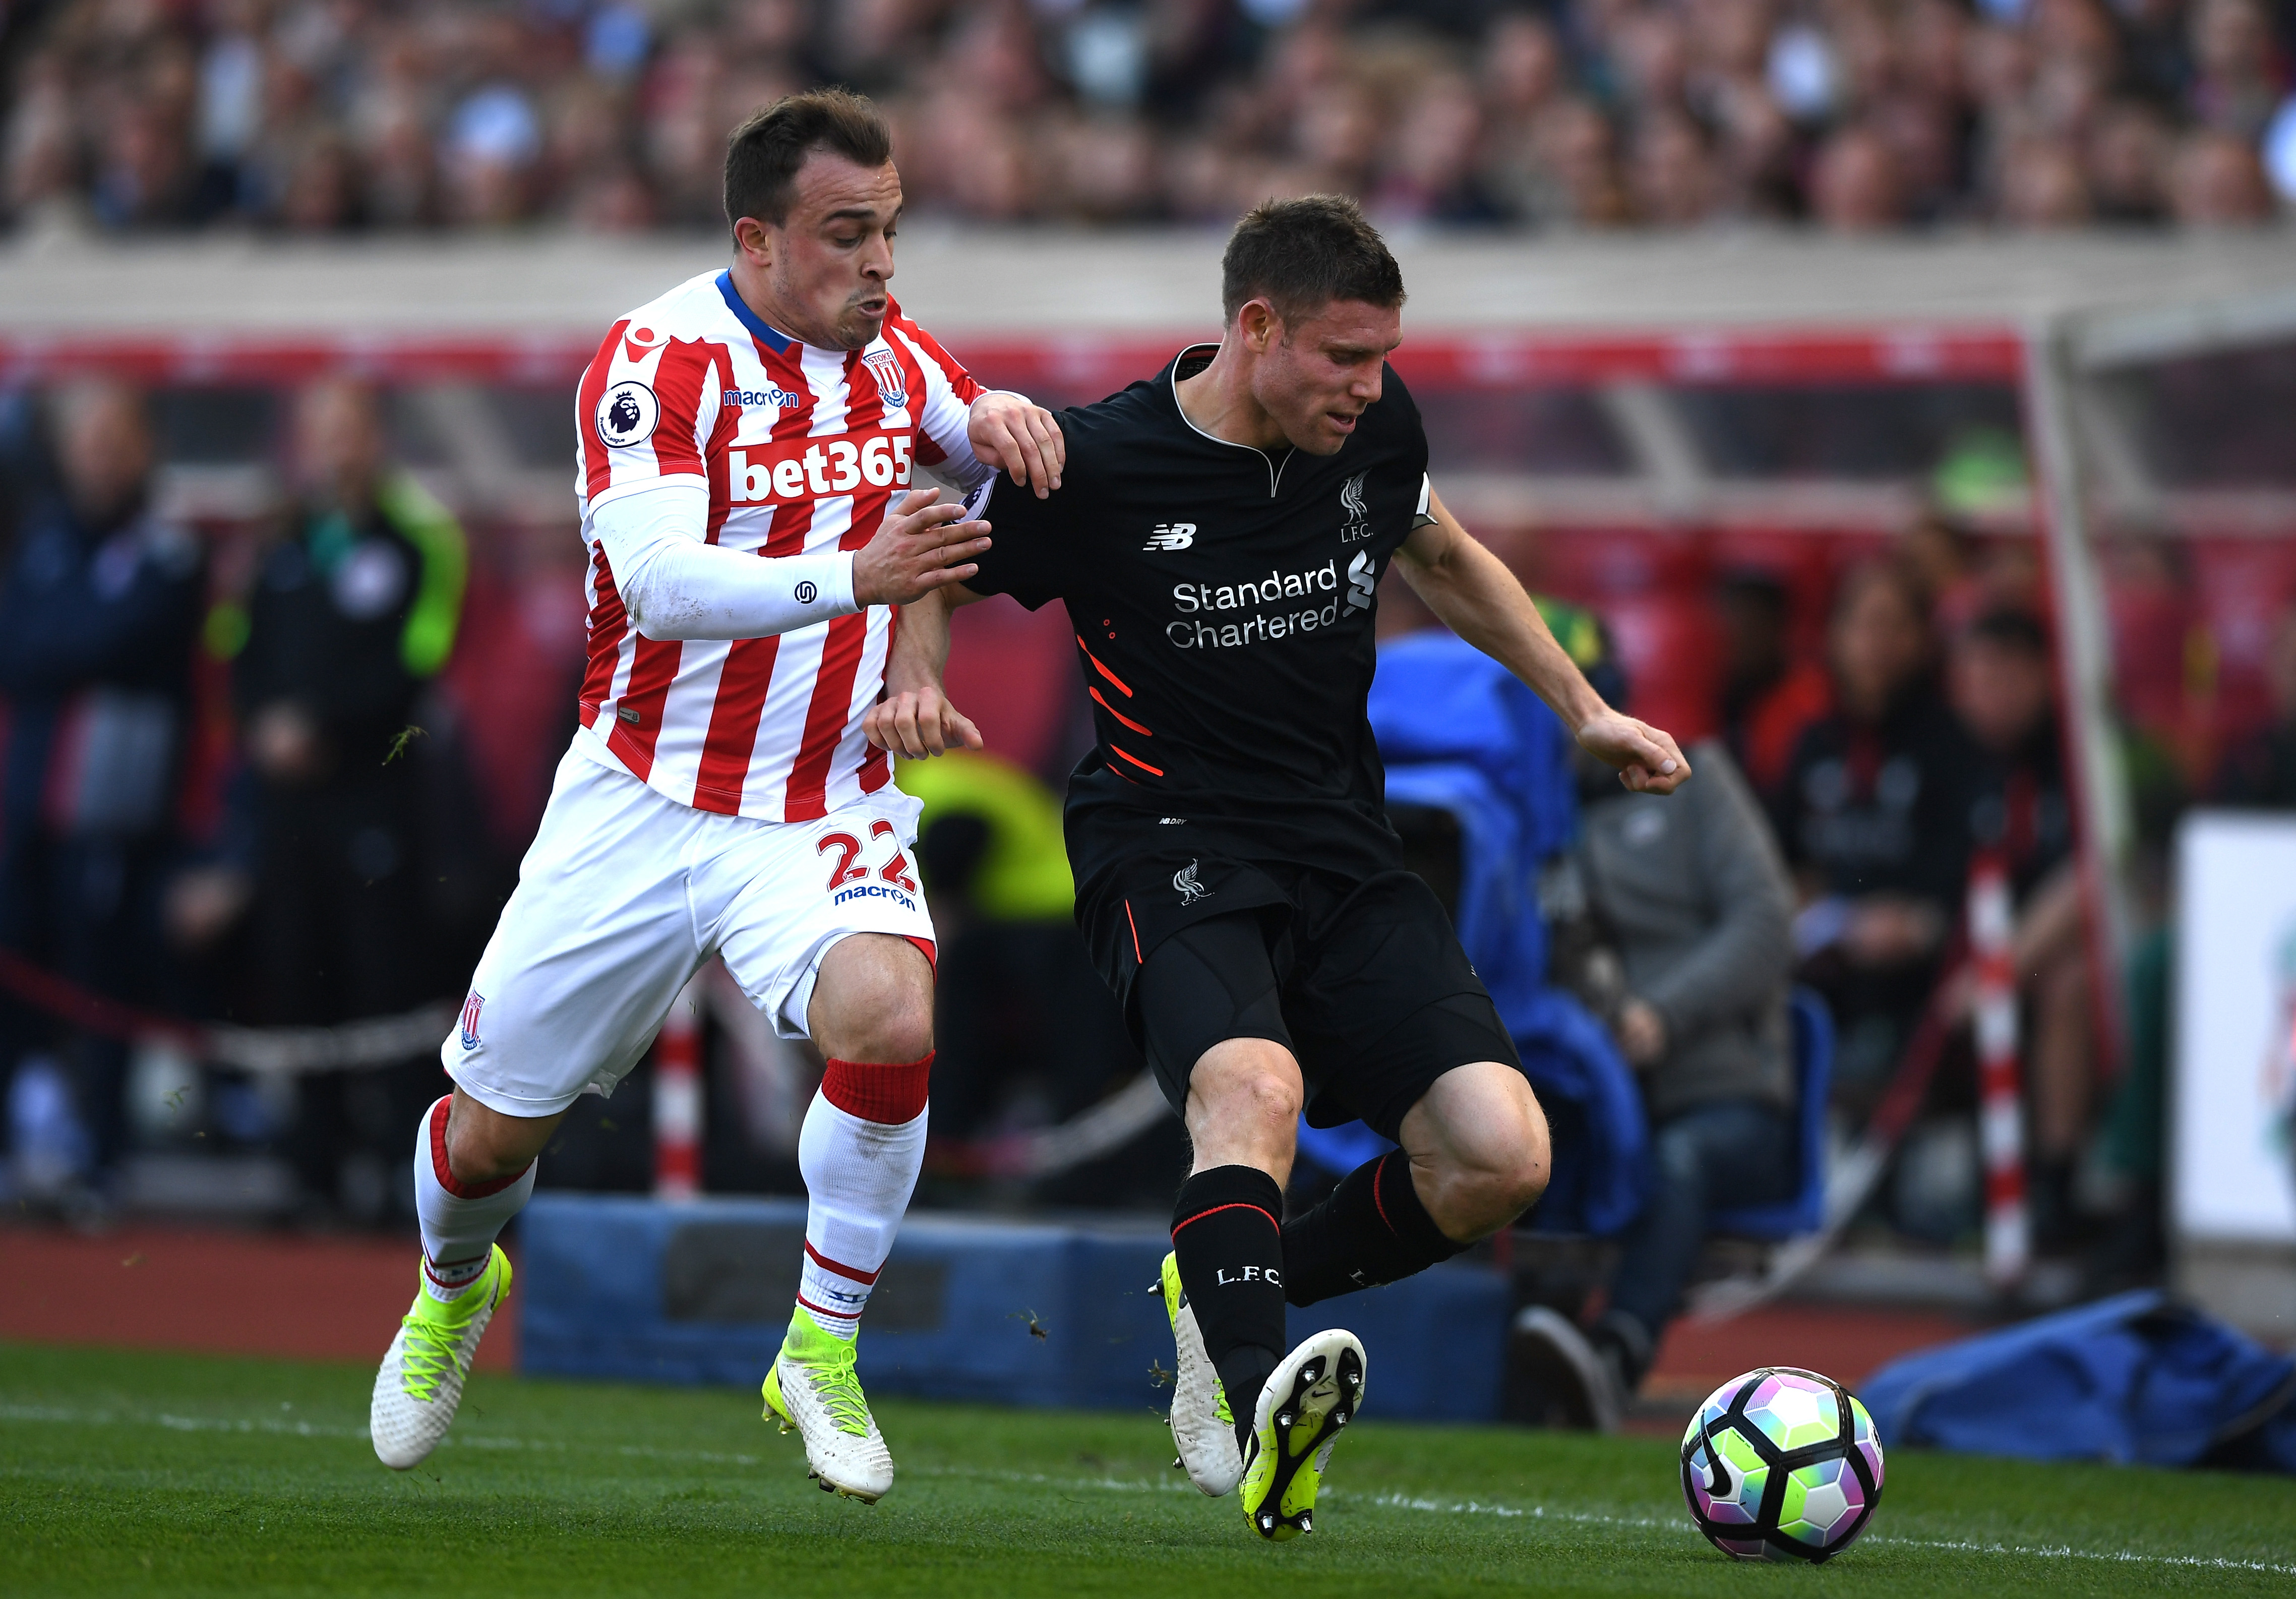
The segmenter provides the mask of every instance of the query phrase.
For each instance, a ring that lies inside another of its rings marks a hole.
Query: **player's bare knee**
[[[906,1064],[922,1060],[934,1050],[934,1033],[930,996],[895,992],[885,994],[881,1006],[847,1005],[833,1020],[816,1021],[814,1040],[826,1056],[858,1063]]]
[[[1495,1184],[1496,1208],[1504,1214],[1497,1225],[1503,1226],[1514,1220],[1536,1204],[1546,1190],[1551,1175],[1550,1163],[1543,1137],[1534,1148],[1527,1145],[1515,1151],[1515,1158]]]
[[[1475,1161],[1480,1170],[1494,1228],[1508,1224],[1533,1205],[1544,1193],[1551,1174],[1551,1154],[1546,1118],[1525,1082],[1517,1094],[1511,1094],[1504,1111],[1496,1105],[1475,1149]]]
[[[1282,1178],[1291,1167],[1302,1091],[1297,1067],[1279,1046],[1253,1040],[1230,1040],[1207,1052],[1193,1072],[1185,1121],[1199,1166],[1249,1163]]]
[[[924,1059],[935,1047],[931,1001],[910,996],[889,1013],[872,1019],[857,1034],[853,1048],[858,1052],[843,1057],[861,1063],[906,1064]]]
[[[1500,1149],[1486,1152],[1488,1168],[1485,1183],[1490,1230],[1509,1225],[1536,1204],[1546,1190],[1551,1176],[1551,1155],[1545,1117],[1534,1110],[1512,1140]]]
[[[1514,1165],[1517,1193],[1521,1197],[1517,1214],[1532,1207],[1544,1193],[1552,1177],[1552,1153],[1549,1125],[1543,1111],[1534,1103],[1530,1109],[1523,1136],[1516,1147]]]
[[[1293,1128],[1301,1107],[1301,1091],[1296,1073],[1272,1068],[1233,1074],[1221,1082],[1211,1097],[1211,1110],[1218,1115],[1236,1125],[1288,1131]]]
[[[862,935],[843,939],[824,956],[808,1013],[811,1037],[826,1055],[859,1063],[905,1064],[922,1059],[934,1049],[931,972],[921,953],[906,941],[879,935]]]
[[[1419,1163],[1427,1179],[1422,1193],[1431,1218],[1447,1236],[1461,1243],[1474,1242],[1513,1223],[1537,1202],[1545,1191],[1552,1170],[1543,1119],[1535,1136],[1483,1141],[1472,1149],[1447,1148]]]

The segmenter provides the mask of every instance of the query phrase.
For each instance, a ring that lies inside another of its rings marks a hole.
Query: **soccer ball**
[[[1883,1482],[1883,1454],[1872,1418],[1859,1401],[1832,1379],[1799,1368],[1777,1367],[1755,1370],[1722,1385],[1702,1404],[1685,1435],[1681,1449],[1682,1488],[1697,1527],[1718,1548],[1737,1558],[1822,1562],[1842,1551],[1864,1531],[1877,1505]]]

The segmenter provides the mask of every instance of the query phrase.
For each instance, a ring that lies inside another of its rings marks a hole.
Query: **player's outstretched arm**
[[[1608,707],[1554,637],[1533,602],[1507,567],[1471,535],[1431,493],[1429,510],[1435,521],[1414,530],[1398,552],[1402,573],[1422,600],[1460,636],[1507,667],[1537,693],[1573,729],[1581,746],[1619,771],[1624,786],[1637,791],[1669,794],[1691,775],[1688,763],[1671,735]]]
[[[1056,420],[1049,410],[1010,391],[988,390],[976,397],[970,408],[966,433],[976,458],[988,466],[1008,472],[1016,485],[1032,488],[1040,500],[1060,487],[1065,463],[1065,440]]]
[[[985,743],[976,727],[948,701],[941,685],[949,644],[949,612],[956,606],[981,597],[952,583],[903,607],[886,668],[884,697],[864,715],[863,731],[873,744],[899,756],[923,759],[955,748],[982,749]]]
[[[682,479],[617,498],[592,512],[591,528],[604,550],[616,586],[641,636],[656,641],[745,639],[781,634],[876,604],[905,604],[940,585],[974,575],[971,558],[989,547],[986,523],[963,521],[962,506],[939,504],[937,490],[914,491],[886,515],[876,535],[857,553],[830,550],[768,560],[705,542],[708,490],[696,480]]]

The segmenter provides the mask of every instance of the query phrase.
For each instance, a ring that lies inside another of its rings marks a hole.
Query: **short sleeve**
[[[610,332],[585,374],[578,391],[577,424],[582,439],[585,494],[593,507],[639,488],[681,476],[707,483],[706,453],[718,422],[723,385],[710,381],[723,353],[704,342],[659,338],[642,344],[625,318]]]
[[[1031,611],[1069,593],[1070,556],[1076,546],[1076,490],[1072,475],[1062,488],[1041,501],[1029,488],[1016,485],[999,475],[981,515],[990,523],[991,548],[978,559],[979,570],[964,586],[979,594],[1007,594]]]

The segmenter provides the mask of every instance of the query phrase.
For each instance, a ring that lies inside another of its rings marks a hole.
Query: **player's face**
[[[820,348],[859,349],[877,337],[889,307],[888,283],[894,272],[892,242],[904,201],[898,174],[891,163],[869,168],[826,151],[810,152],[797,174],[793,201],[781,226],[760,229],[771,258],[766,272],[781,315],[792,324],[783,330]]]
[[[1320,456],[1336,454],[1352,434],[1363,412],[1381,397],[1384,358],[1400,341],[1400,309],[1353,301],[1332,301],[1313,315],[1288,325],[1274,318],[1265,350],[1254,366],[1253,396],[1294,447]]]

